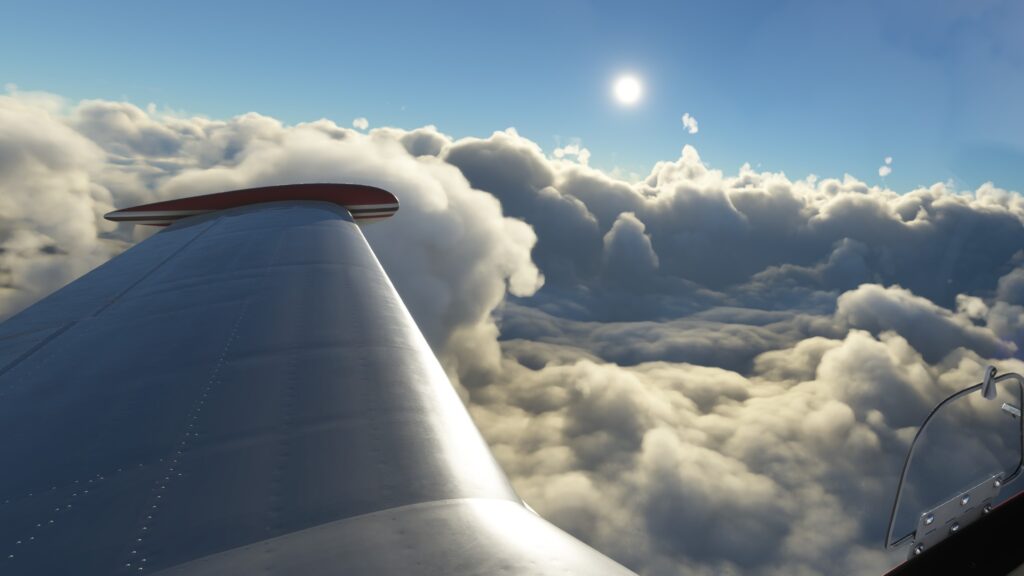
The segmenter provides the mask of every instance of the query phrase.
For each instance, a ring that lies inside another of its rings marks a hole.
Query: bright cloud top
[[[401,198],[402,209],[391,222],[365,228],[366,235],[422,330],[440,357],[517,490],[541,514],[644,575],[881,573],[905,553],[886,554],[879,549],[896,477],[914,427],[940,397],[976,380],[984,364],[1024,372],[1024,197],[989,184],[964,192],[940,183],[899,194],[849,177],[796,179],[743,166],[733,174],[708,168],[693,147],[654,165],[646,178],[632,184],[590,167],[579,143],[563,146],[551,156],[512,129],[456,140],[434,128],[353,130],[326,120],[292,125],[255,113],[219,120],[156,113],[124,102],[88,101],[72,104],[48,94],[11,94],[0,98],[0,314],[9,315],[124,249],[149,232],[103,221],[105,211],[143,202],[258,185],[318,181],[357,182],[385,187]]]

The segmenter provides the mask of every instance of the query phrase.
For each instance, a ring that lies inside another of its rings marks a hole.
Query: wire
[[[916,536],[916,529],[901,537],[893,543],[892,538],[897,513],[901,499],[902,490],[917,443],[929,422],[942,407],[959,398],[983,389],[985,381],[966,388],[951,395],[935,406],[918,429],[911,444],[902,469],[898,486],[890,517],[885,540],[885,548],[890,549],[900,546],[909,539]],[[1015,471],[1002,481],[1003,486],[1015,480],[1021,473],[1024,466],[1024,418],[1020,418],[1021,455]],[[993,385],[1005,380],[1014,379],[1018,384],[1020,405],[1024,408],[1024,377],[1015,373],[1008,373],[990,379]]]

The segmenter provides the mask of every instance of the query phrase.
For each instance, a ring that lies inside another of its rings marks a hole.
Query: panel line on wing
[[[219,220],[215,219],[210,222],[198,233],[144,274],[115,296],[108,302],[95,311],[89,316],[90,318],[97,317],[108,308],[121,299],[137,286],[148,278],[172,259],[187,248],[217,224]]]
[[[162,267],[175,256],[186,248],[215,225],[217,221],[215,220],[198,233],[148,271],[102,306],[84,318],[95,318],[112,305],[121,299],[130,291]],[[81,320],[74,320],[64,324],[9,363],[0,370],[0,378],[21,363],[52,342],[77,324]]]

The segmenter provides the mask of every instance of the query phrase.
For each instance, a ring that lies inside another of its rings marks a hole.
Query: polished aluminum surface
[[[0,326],[0,574],[133,574],[173,568],[174,574],[630,574],[626,570],[538,518],[521,505],[352,218],[343,208],[317,202],[282,202],[235,209],[179,221]]]

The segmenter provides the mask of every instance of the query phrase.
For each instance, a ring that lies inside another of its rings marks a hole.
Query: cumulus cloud
[[[699,128],[697,119],[688,113],[684,113],[681,119],[682,124],[685,130],[690,134],[695,134],[699,132]]]
[[[60,100],[15,93],[0,96],[0,317],[4,317],[98,265],[123,248],[100,238],[113,227],[101,221],[101,215],[112,208],[113,198],[110,190],[98,183],[96,177],[106,159],[100,146],[68,125],[59,114]]]
[[[884,177],[889,175],[892,171],[892,162],[893,160],[891,156],[884,157],[884,163],[878,170],[879,176]]]
[[[476,348],[471,356],[476,363],[497,363],[496,327],[489,315],[507,293],[531,295],[544,282],[529,255],[536,238],[528,224],[504,217],[494,196],[472,189],[460,171],[429,156],[414,157],[394,134],[366,135],[323,120],[290,127],[255,113],[220,122],[196,118],[158,118],[126,102],[83,101],[60,116],[11,95],[0,97],[0,149],[4,150],[0,184],[3,220],[0,230],[3,293],[0,314],[6,316],[122,250],[138,231],[106,222],[101,215],[114,208],[158,199],[278,183],[312,181],[355,181],[382,186],[402,197],[402,212],[387,233],[366,231],[429,341],[440,351],[451,351],[453,365],[459,341],[492,341],[489,351]],[[458,298],[451,282],[460,276],[468,283]],[[395,260],[420,263],[418,267],[389,264]]]
[[[578,142],[561,147],[555,148],[553,152],[554,157],[558,159],[565,159],[574,158],[581,164],[585,166],[588,165],[591,152],[586,148],[582,148]]]
[[[883,288],[877,285],[864,285],[855,290],[844,293],[838,299],[836,316],[852,327],[866,329],[876,333],[894,331],[902,335],[928,360],[936,362],[958,347],[968,348],[985,357],[1004,358],[1016,352],[1016,346],[999,338],[990,328],[975,325],[969,315],[954,313],[898,287]]]
[[[406,130],[354,121],[354,130],[326,120],[290,125],[254,112],[226,120],[197,118],[108,101],[67,102],[57,96],[11,90],[0,98],[0,316],[7,316],[144,237],[145,232],[104,222],[101,214],[117,206],[241,187],[300,181],[351,181],[383,186],[400,196],[402,208],[393,221],[365,228],[366,235],[521,495],[539,513],[643,574],[754,574],[881,573],[904,553],[884,553],[879,547],[900,464],[915,426],[941,396],[975,382],[984,364],[1024,371],[1024,198],[990,184],[966,192],[941,184],[897,193],[847,177],[796,179],[743,166],[734,175],[708,168],[690,145],[676,158],[655,163],[646,177],[631,182],[589,166],[589,151],[576,142],[555,149],[551,156],[511,128],[483,137],[452,138],[433,126]],[[959,469],[986,468],[983,456],[1007,447],[989,441],[948,460]],[[907,502],[921,508],[942,495],[922,488]],[[683,123],[694,134],[697,121],[686,114]],[[956,417],[969,430],[969,410]]]
[[[367,118],[363,117],[356,117],[352,122],[353,127],[359,130],[366,130],[369,126],[369,122]]]

